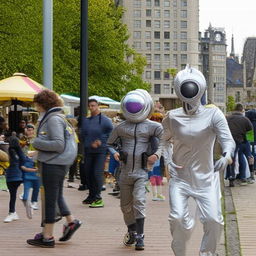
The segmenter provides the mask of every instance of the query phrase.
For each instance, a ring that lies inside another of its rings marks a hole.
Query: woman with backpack
[[[37,110],[40,114],[37,135],[33,143],[33,147],[38,151],[38,165],[44,191],[42,198],[42,221],[43,231],[35,236],[34,239],[27,240],[28,244],[41,247],[55,247],[55,241],[53,235],[54,224],[56,220],[56,212],[59,210],[61,216],[66,217],[66,224],[64,224],[63,235],[58,241],[65,241],[69,240],[76,230],[83,224],[72,216],[63,196],[63,184],[65,176],[68,171],[70,166],[75,159],[72,150],[68,150],[73,147],[70,143],[76,143],[71,141],[72,137],[68,132],[73,129],[71,128],[64,117],[62,109],[63,103],[59,96],[55,92],[45,89],[34,96],[34,103]]]

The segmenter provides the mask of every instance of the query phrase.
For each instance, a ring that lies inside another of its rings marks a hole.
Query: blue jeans
[[[239,173],[237,177],[241,179],[245,179],[246,177],[246,161],[248,161],[248,158],[251,157],[252,157],[250,146],[249,142],[247,141],[243,143],[237,143],[238,151],[239,169]],[[246,159],[242,156],[244,155],[246,158]]]
[[[23,181],[24,185],[24,189],[23,200],[28,200],[29,192],[32,187],[33,189],[32,195],[31,199],[31,202],[36,202],[38,201],[38,197],[40,186],[40,180],[38,179],[34,179],[36,180],[25,180]]]

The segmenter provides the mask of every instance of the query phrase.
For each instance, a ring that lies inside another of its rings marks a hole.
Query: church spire
[[[231,46],[231,50],[230,57],[234,57],[233,58],[235,57],[234,44],[234,37],[232,33]]]

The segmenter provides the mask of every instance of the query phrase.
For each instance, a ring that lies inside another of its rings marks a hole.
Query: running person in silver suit
[[[173,154],[169,162],[170,167],[171,179],[169,184],[170,210],[169,218],[172,237],[173,237],[172,246],[175,256],[186,256],[186,243],[189,239],[194,225],[194,221],[190,214],[188,207],[188,200],[190,196],[195,200],[200,213],[200,220],[203,225],[204,233],[199,254],[203,256],[214,256],[223,223],[223,219],[220,200],[219,171],[224,171],[227,165],[232,162],[231,156],[235,148],[235,144],[232,138],[225,116],[217,107],[213,108],[207,108],[201,105],[200,100],[206,89],[206,82],[204,77],[201,72],[193,68],[188,67],[178,73],[175,79],[175,92],[182,102],[182,108],[175,109],[170,111],[162,123],[164,129],[164,133],[161,142],[162,148],[170,139],[173,143]],[[213,149],[216,137],[222,148],[223,155],[214,165],[213,160]],[[161,149],[156,154],[161,155]]]
[[[135,243],[135,250],[144,250],[144,220],[146,216],[145,214],[146,192],[145,186],[148,179],[147,166],[143,165],[143,156],[147,158],[147,162],[153,166],[158,157],[153,153],[146,154],[149,150],[152,136],[160,139],[163,130],[161,124],[151,121],[147,119],[151,114],[153,110],[153,102],[151,97],[146,90],[137,89],[128,93],[121,101],[121,107],[126,120],[114,128],[108,140],[109,150],[113,154],[115,159],[121,163],[121,172],[119,180],[120,192],[120,199],[121,209],[123,213],[124,221],[128,228],[128,232],[125,236],[124,241],[124,245],[131,245]],[[115,142],[120,140],[122,149],[119,153],[115,149]]]

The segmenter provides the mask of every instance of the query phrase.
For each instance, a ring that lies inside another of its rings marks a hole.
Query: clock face
[[[221,34],[217,33],[215,35],[215,40],[219,42],[220,42],[222,38]]]

